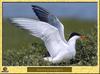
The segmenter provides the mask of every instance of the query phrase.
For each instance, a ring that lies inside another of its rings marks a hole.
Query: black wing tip
[[[33,8],[38,6],[36,5],[31,5]]]
[[[37,10],[42,12],[49,13],[47,9],[46,11],[46,9],[36,5],[31,5],[33,10],[36,11],[37,11]]]
[[[37,6],[35,5],[31,5],[33,10],[37,8]]]
[[[34,8],[42,8],[39,6],[35,5],[31,5],[33,9]]]

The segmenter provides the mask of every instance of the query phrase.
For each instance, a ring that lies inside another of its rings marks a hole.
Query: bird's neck
[[[76,39],[72,38],[68,41],[68,45],[72,48],[75,49]]]

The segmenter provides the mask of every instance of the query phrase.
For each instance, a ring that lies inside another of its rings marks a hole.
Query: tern
[[[69,38],[67,42],[64,36],[64,27],[62,23],[60,22],[58,18],[49,12],[47,12],[49,11],[39,6],[33,5],[32,4],[32,9],[35,13],[37,16],[39,20],[36,20],[28,18],[11,18],[12,22],[13,23],[14,23],[18,26],[23,28],[24,29],[28,30],[30,33],[30,34],[39,38],[42,40],[43,40],[44,43],[46,47],[48,52],[49,52],[50,55],[51,56],[47,57],[42,58],[46,61],[53,63],[59,63],[63,61],[64,59],[66,62],[69,61],[71,59],[75,58],[76,52],[75,46],[76,42],[77,39],[81,38],[82,39],[86,37],[82,35],[75,32],[71,33],[71,36],[70,34]]]

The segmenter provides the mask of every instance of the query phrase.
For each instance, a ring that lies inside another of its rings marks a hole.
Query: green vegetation
[[[10,19],[3,19],[3,65],[6,66],[50,66],[55,65],[60,66],[73,65],[78,66],[76,65],[85,66],[89,66],[93,65],[91,66],[97,65],[97,28],[96,21],[85,20],[73,19],[63,19],[62,21],[64,25],[65,29],[65,36],[67,40],[71,32],[77,32],[85,35],[89,37],[87,40],[82,41],[78,40],[76,46],[77,47],[76,50],[77,51],[76,58],[71,60],[69,64],[65,62],[63,62],[59,64],[54,64],[47,62],[44,61],[43,58],[45,55],[44,55],[47,51],[47,50],[44,45],[42,40],[41,40],[38,38],[34,37],[31,35],[25,30],[23,30],[14,26],[9,20]]]

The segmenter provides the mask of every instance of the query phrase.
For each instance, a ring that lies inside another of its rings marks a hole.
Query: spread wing
[[[47,46],[46,45],[48,52],[49,50],[49,52],[52,57],[55,53],[55,51],[59,51],[60,50],[56,50],[54,51],[53,47],[52,47],[49,45],[47,45],[51,43],[49,42],[56,42],[54,41],[58,42],[57,41],[59,42],[59,40],[62,40],[59,34],[58,28],[57,30],[56,28],[52,26],[47,23],[35,20],[31,19],[23,18],[13,18],[11,19],[12,23],[17,23],[15,25],[27,30],[34,36],[41,38],[45,43]]]
[[[58,18],[50,13],[45,9],[38,6],[32,5],[32,8],[39,19],[41,21],[46,22],[53,26],[57,28],[61,37],[64,42],[68,42],[65,40],[64,33],[64,29],[63,25],[58,19]]]
[[[38,20],[28,19],[28,18],[13,18],[11,19],[12,23],[16,23],[16,26],[22,27],[21,28],[28,30],[34,36],[41,38],[43,40],[45,39],[46,40],[46,38],[48,38],[51,35],[53,34],[54,35],[54,33],[58,33],[58,30],[54,27],[50,25],[48,23],[42,22],[41,21],[37,21]],[[56,34],[55,35],[56,35]]]

